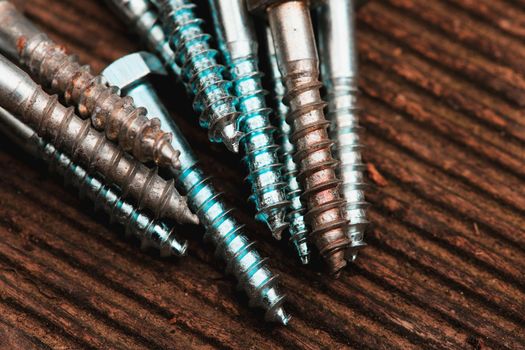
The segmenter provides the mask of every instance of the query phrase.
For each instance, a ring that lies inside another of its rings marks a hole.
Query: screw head
[[[160,60],[154,55],[144,51],[130,54],[120,58],[109,65],[102,73],[107,80],[112,85],[118,86],[120,90],[124,91],[141,82],[149,76],[152,75],[166,75],[167,73]]]

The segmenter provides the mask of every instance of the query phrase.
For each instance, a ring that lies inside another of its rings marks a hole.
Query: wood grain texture
[[[239,158],[208,142],[204,131],[196,125],[196,118],[182,88],[163,81],[161,95],[217,185],[238,210],[238,216],[280,277],[288,298],[287,307],[294,317],[287,329],[263,324],[261,313],[248,307],[247,297],[235,290],[234,280],[223,275],[223,266],[215,262],[211,246],[201,243],[202,228],[180,227],[191,242],[188,258],[163,260],[153,252],[140,252],[137,242],[124,240],[122,228],[110,225],[103,214],[94,213],[90,204],[78,199],[73,189],[63,187],[60,179],[46,171],[45,167],[2,138],[0,146],[0,348],[52,348],[56,349],[107,348],[124,349],[213,348],[497,349],[525,349],[525,115],[525,1],[504,0],[370,0],[358,11],[358,31],[365,152],[365,159],[371,169],[370,218],[373,224],[365,237],[369,245],[337,281],[322,274],[318,262],[307,268],[299,266],[289,246],[272,240],[269,233],[252,219],[254,209],[245,204],[248,192]],[[114,59],[141,48],[137,41],[101,1],[31,0],[18,2],[30,18],[50,35],[99,71]]]

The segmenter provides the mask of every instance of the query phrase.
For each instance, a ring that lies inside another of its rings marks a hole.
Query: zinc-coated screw
[[[0,55],[0,105],[13,114],[20,116],[21,120],[35,130],[39,136],[51,142],[58,149],[70,155],[73,160],[86,167],[89,172],[102,174],[107,180],[120,188],[124,197],[131,197],[135,199],[139,209],[147,208],[153,212],[155,218],[162,217],[171,218],[182,223],[198,223],[198,218],[188,209],[186,198],[180,195],[175,188],[172,180],[167,182],[157,175],[156,171],[149,169],[131,157],[105,138],[102,134],[91,127],[89,120],[83,120],[76,116],[73,109],[62,106],[56,96],[51,96],[46,93],[22,70]]]
[[[86,170],[74,162],[66,155],[57,150],[51,143],[46,142],[41,138],[30,128],[0,106],[0,129],[4,135],[35,156],[44,160],[58,173],[62,176],[66,182],[70,182],[79,190],[81,197],[86,196],[95,204],[95,209],[101,208],[109,215],[111,222],[117,222],[125,227],[126,236],[132,235],[141,240],[141,248],[152,246],[160,250],[161,256],[168,256],[172,255],[181,256],[185,255],[187,247],[187,242],[178,238],[175,231],[162,222],[154,220],[131,204],[123,200],[115,190],[96,177],[89,175]]]
[[[248,180],[251,184],[252,192],[252,198],[256,206],[257,212],[256,218],[268,225],[275,239],[281,239],[281,233],[288,225],[285,219],[285,210],[288,203],[285,192],[285,184],[281,174],[282,166],[279,162],[277,151],[279,147],[275,144],[273,136],[275,129],[270,123],[269,116],[271,109],[266,106],[265,97],[266,91],[262,88],[261,73],[258,68],[257,49],[257,41],[251,20],[246,10],[243,0],[226,1],[222,0],[210,0],[217,34],[219,47],[223,53],[233,85],[233,89],[238,100],[238,109],[241,114],[239,121],[240,129],[244,134],[241,140],[241,144],[244,151],[244,162],[248,170]]]
[[[298,168],[293,158],[294,146],[290,141],[291,129],[290,125],[285,121],[289,112],[288,108],[282,101],[285,91],[284,85],[282,84],[281,75],[278,66],[273,41],[268,27],[266,32],[267,42],[267,50],[270,67],[270,72],[273,88],[274,107],[276,114],[276,119],[278,127],[277,139],[280,145],[279,151],[284,167],[283,175],[287,185],[286,189],[288,198],[290,203],[287,209],[287,218],[290,224],[289,228],[290,238],[303,264],[307,264],[309,260],[310,250],[307,241],[307,234],[308,232],[304,217],[306,209],[300,198],[302,190],[297,180]]]
[[[247,0],[248,9],[254,12],[265,11],[269,21],[278,63],[286,90],[284,101],[291,107],[287,118],[293,129],[291,140],[295,147],[295,159],[299,166],[300,172],[298,176],[303,184],[304,191],[303,196],[309,209],[305,216],[311,230],[310,237],[326,260],[331,273],[336,276],[346,264],[345,253],[350,242],[346,234],[347,222],[342,213],[343,201],[339,192],[340,181],[336,175],[335,168],[338,162],[333,159],[330,149],[333,143],[328,136],[327,129],[329,123],[325,118],[323,110],[326,104],[321,98],[320,91],[322,85],[319,81],[318,58],[312,24],[307,1],[259,0]]]
[[[346,257],[353,261],[357,256],[358,250],[367,244],[363,240],[364,232],[368,223],[366,216],[366,210],[369,205],[366,201],[364,191],[366,185],[364,179],[365,166],[362,161],[361,154],[362,147],[359,134],[357,98],[357,77],[358,73],[354,21],[354,1],[327,0],[318,10],[318,16],[319,20],[318,33],[321,56],[321,76],[327,92],[328,108],[328,116],[331,123],[330,131],[332,138],[335,142],[335,156],[339,160],[338,173],[342,181],[341,191],[346,203],[343,208],[347,219],[350,223],[348,230],[348,236],[351,241],[351,246]]]
[[[284,297],[280,292],[277,286],[277,276],[273,275],[267,266],[265,261],[254,248],[253,243],[243,234],[243,226],[238,223],[232,214],[233,209],[228,207],[223,201],[220,193],[215,190],[210,179],[200,168],[197,158],[177,126],[159,99],[152,86],[143,75],[131,76],[129,67],[140,65],[140,61],[147,62],[152,74],[166,74],[161,62],[152,55],[147,53],[135,53],[124,57],[112,63],[103,73],[109,81],[120,87],[123,93],[132,96],[137,104],[145,107],[156,114],[173,134],[173,145],[182,152],[180,157],[182,169],[181,174],[177,181],[178,185],[187,194],[190,207],[195,211],[206,230],[205,238],[213,243],[216,255],[223,258],[227,265],[226,271],[234,275],[238,279],[239,288],[244,290],[249,297],[251,306],[262,307],[265,311],[265,320],[287,324],[290,318],[283,308]]]
[[[131,98],[121,98],[114,87],[109,87],[100,76],[95,76],[91,74],[89,66],[81,66],[75,56],[67,55],[63,47],[50,40],[45,34],[40,32],[12,5],[6,1],[0,1],[0,31],[5,40],[0,43],[11,46],[3,49],[10,51],[15,47],[21,64],[26,66],[39,80],[42,84],[49,85],[52,91],[63,94],[67,104],[77,104],[80,116],[87,118],[91,115],[93,126],[99,130],[105,130],[106,138],[118,142],[123,149],[132,153],[138,160],[143,162],[153,160],[160,166],[168,168],[173,174],[180,166],[178,159],[179,152],[172,147],[170,141],[171,136],[160,129],[160,123],[158,119],[148,119],[146,109],[135,107]]]
[[[166,32],[170,46],[174,52],[175,61],[181,69],[181,78],[185,83],[188,93],[194,96],[194,109],[201,114],[200,123],[202,127],[209,129],[208,138],[213,142],[223,142],[230,151],[238,152],[240,139],[243,134],[237,130],[237,120],[239,115],[235,107],[235,98],[230,94],[231,82],[224,80],[222,73],[225,68],[216,62],[217,51],[210,48],[209,42],[212,37],[201,29],[204,20],[196,17],[194,10],[195,6],[190,0],[156,0],[161,20]]]

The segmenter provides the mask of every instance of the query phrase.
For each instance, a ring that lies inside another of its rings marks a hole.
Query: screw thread
[[[91,116],[93,126],[98,130],[105,130],[106,137],[113,141],[117,141],[122,148],[130,153],[141,162],[152,161],[163,167],[168,167],[172,172],[181,167],[178,158],[180,152],[172,148],[170,141],[172,136],[160,130],[160,121],[156,118],[149,119],[145,108],[135,108],[132,98],[121,98],[118,94],[118,89],[107,85],[102,76],[93,75],[89,66],[79,64],[76,56],[68,55],[63,47],[52,42],[45,34],[41,33],[26,40],[25,36],[20,36],[19,47],[20,62],[25,65],[38,80],[51,88],[53,92],[62,93],[67,104],[77,104],[80,117],[87,118]]]
[[[201,113],[200,126],[209,129],[208,138],[213,142],[223,142],[232,152],[238,152],[240,138],[242,134],[236,129],[238,114],[235,108],[235,98],[230,94],[231,82],[225,81],[222,75],[224,68],[216,62],[217,51],[210,48],[209,42],[212,36],[202,31],[203,20],[196,17],[194,11],[195,5],[187,0],[158,0],[159,12],[168,37],[169,44],[174,52],[174,59],[181,70],[181,78],[185,83],[188,93],[194,95],[193,109]]]
[[[252,188],[252,194],[251,198],[255,203],[258,212],[256,218],[269,226],[275,238],[281,239],[281,233],[289,225],[285,220],[285,208],[289,203],[286,199],[285,189],[286,183],[282,181],[281,171],[282,167],[276,154],[279,147],[275,144],[273,136],[275,129],[270,123],[269,116],[271,109],[266,107],[264,96],[267,92],[262,88],[261,79],[261,74],[258,70],[257,60],[254,56],[231,60],[230,71],[238,100],[241,117],[239,121],[240,127],[244,135],[241,141],[244,151],[243,160],[248,170],[249,174],[247,178]]]
[[[366,245],[363,239],[368,222],[366,215],[366,210],[370,204],[365,199],[364,189],[367,187],[364,178],[365,166],[362,161],[361,154],[362,145],[360,141],[358,119],[357,97],[358,91],[355,80],[351,78],[333,80],[328,89],[328,115],[331,122],[330,133],[335,142],[335,156],[340,162],[338,173],[342,181],[341,193],[346,201],[344,208],[345,218],[351,222],[348,228],[348,235],[351,241],[351,247],[349,257],[352,261],[356,258],[358,250]]]
[[[51,96],[46,93],[25,73],[4,58],[0,56],[0,72],[10,79],[0,80],[0,104],[14,114],[20,116],[22,120],[36,131],[39,136],[50,141],[59,149],[70,155],[73,160],[83,165],[91,173],[97,172],[103,174],[108,181],[115,184],[122,190],[122,194],[125,199],[129,196],[135,199],[139,209],[147,208],[153,212],[155,218],[164,217],[171,218],[183,223],[198,223],[198,218],[187,208],[187,200],[177,192],[172,181],[165,181],[157,174],[156,169],[149,169],[131,157],[105,138],[102,134],[91,127],[89,120],[83,120],[76,116],[73,109],[64,107],[59,103],[56,95]]]
[[[272,43],[271,33],[267,33],[268,56],[271,69],[271,77],[273,88],[273,95],[276,114],[276,120],[278,127],[277,140],[280,145],[279,154],[283,164],[283,176],[286,182],[287,197],[290,203],[287,210],[287,218],[290,224],[289,229],[290,239],[302,263],[307,264],[309,260],[310,250],[307,241],[307,234],[308,232],[304,217],[306,209],[300,198],[302,191],[301,187],[297,180],[298,168],[292,156],[295,149],[294,145],[290,142],[291,128],[286,120],[289,110],[282,101],[285,92],[285,88],[281,81],[281,77]]]
[[[51,144],[39,139],[39,146],[42,156],[57,173],[63,176],[64,180],[73,184],[79,191],[81,197],[86,196],[95,204],[95,209],[102,208],[109,216],[111,222],[117,222],[125,227],[126,236],[132,235],[141,240],[141,247],[146,248],[151,246],[158,249],[163,257],[172,255],[181,256],[185,255],[188,246],[187,241],[179,239],[173,229],[169,229],[166,224],[152,219],[129,203],[123,200],[116,191],[95,177],[89,175],[85,169],[75,163],[67,156],[59,151]]]
[[[328,136],[327,129],[329,123],[325,118],[323,111],[326,104],[321,98],[317,55],[311,20],[306,2],[290,1],[275,6],[268,9],[274,45],[286,92],[282,100],[291,108],[287,118],[293,130],[290,140],[295,146],[294,158],[300,169],[298,176],[304,187],[303,195],[308,211],[305,216],[311,230],[310,237],[328,264],[330,272],[336,276],[346,264],[345,253],[350,242],[346,234],[347,223],[341,209],[344,203],[339,192],[340,181],[337,177],[335,169],[338,163],[332,156],[331,151],[332,142]],[[304,41],[304,48],[293,53],[289,46],[296,40]]]
[[[243,227],[232,216],[233,209],[227,207],[222,198],[222,194],[215,191],[210,178],[205,176],[197,163],[184,170],[178,181],[181,187],[186,191],[190,205],[206,228],[205,239],[212,242],[216,248],[215,255],[225,260],[227,273],[233,274],[238,281],[238,287],[247,293],[252,307],[262,307],[265,311],[265,317],[266,321],[278,322],[286,325],[290,318],[282,307],[285,297],[280,292],[277,286],[277,276],[272,274],[267,266],[266,259],[262,258],[254,248],[253,243],[242,233]]]

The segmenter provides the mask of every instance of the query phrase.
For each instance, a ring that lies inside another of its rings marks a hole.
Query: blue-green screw
[[[303,264],[307,264],[309,260],[310,250],[307,241],[308,232],[304,217],[306,209],[300,198],[302,193],[301,187],[297,180],[298,167],[293,158],[295,147],[290,141],[291,129],[290,125],[285,121],[290,109],[282,102],[285,91],[281,78],[281,74],[279,70],[276,57],[271,34],[267,28],[267,46],[268,58],[271,70],[271,76],[273,87],[273,93],[276,116],[276,121],[279,130],[278,139],[280,146],[280,156],[284,165],[284,175],[287,185],[286,191],[290,202],[287,212],[287,216],[290,223],[289,231],[291,240]]]
[[[216,255],[223,258],[227,265],[227,271],[236,277],[240,288],[246,292],[250,300],[250,305],[263,308],[266,320],[287,324],[290,318],[283,308],[284,297],[280,292],[277,286],[277,278],[268,268],[266,262],[254,248],[253,243],[243,234],[243,226],[238,223],[232,214],[233,209],[228,207],[222,200],[222,195],[214,189],[210,179],[200,168],[197,159],[183,135],[162,104],[154,90],[144,74],[130,76],[135,71],[128,67],[147,64],[150,70],[149,74],[166,74],[160,61],[150,54],[146,53],[135,53],[124,57],[116,61],[106,68],[103,73],[110,83],[121,88],[122,93],[132,97],[137,105],[145,107],[154,115],[161,119],[167,129],[171,131],[173,135],[172,145],[180,151],[181,171],[177,181],[177,186],[186,193],[189,205],[199,217],[200,221],[206,228],[205,239],[209,240],[216,248]]]
[[[65,181],[70,183],[78,188],[81,196],[86,196],[95,204],[95,208],[102,208],[109,216],[112,222],[117,222],[125,227],[126,235],[133,235],[141,240],[143,249],[151,246],[160,250],[161,256],[167,256],[171,255],[184,256],[187,248],[187,242],[178,238],[173,230],[160,221],[152,219],[129,203],[123,200],[117,192],[97,178],[91,175],[83,168],[76,164],[66,155],[57,150],[53,144],[46,142],[41,138],[29,127],[4,109],[0,108],[0,130],[8,137],[35,156],[46,161],[50,167],[63,177]]]
[[[158,0],[154,2],[158,7],[162,23],[166,31],[169,43],[174,53],[175,62],[180,68],[181,79],[185,82],[188,93],[194,96],[193,108],[201,114],[200,123],[202,127],[209,129],[208,137],[213,142],[223,142],[230,151],[239,152],[239,141],[242,134],[237,128],[237,120],[239,115],[235,107],[235,97],[230,94],[231,83],[223,78],[224,67],[218,64],[216,60],[217,51],[210,48],[210,43],[211,36],[202,30],[203,20],[196,17],[194,10],[195,4],[187,0]]]
[[[249,173],[247,178],[251,185],[252,191],[251,199],[255,202],[257,212],[256,218],[268,225],[275,238],[281,239],[281,233],[289,225],[286,221],[286,207],[289,203],[286,198],[285,188],[286,184],[283,180],[281,175],[282,165],[279,161],[277,152],[279,148],[274,141],[274,135],[275,128],[271,124],[269,118],[272,109],[266,107],[265,97],[266,91],[262,88],[261,73],[258,68],[257,51],[257,41],[250,17],[245,10],[244,2],[240,0],[232,1],[210,0],[217,34],[219,47],[224,56],[233,85],[235,94],[238,99],[238,109],[241,114],[239,121],[240,129],[244,134],[241,143],[244,153],[244,161]]]

